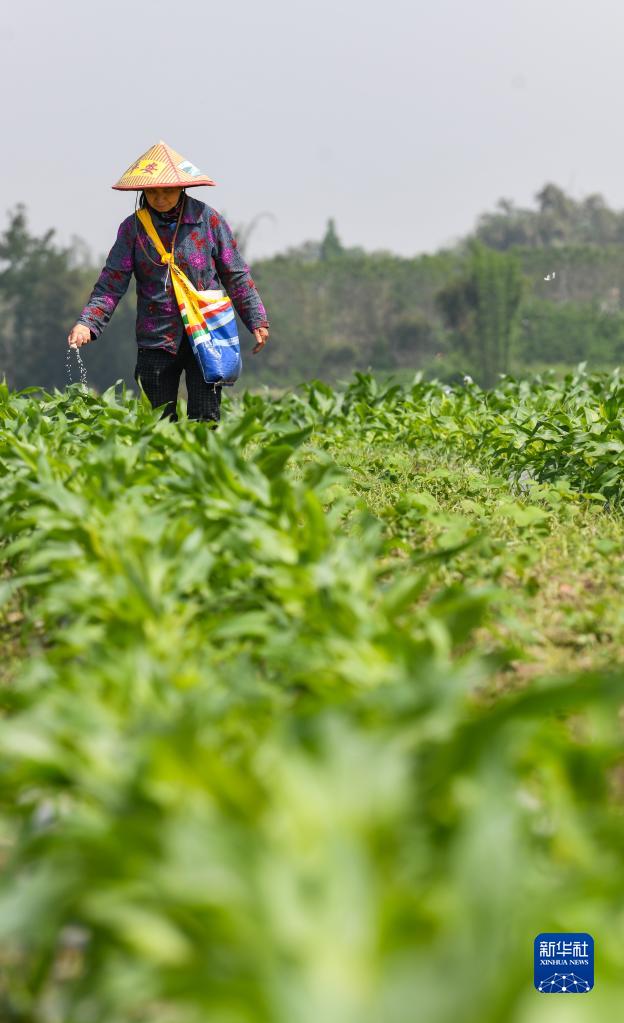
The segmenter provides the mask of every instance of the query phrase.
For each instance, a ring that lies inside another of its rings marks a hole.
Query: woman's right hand
[[[83,324],[77,323],[72,329],[68,337],[68,345],[71,347],[78,348],[85,344],[89,343],[91,339],[91,332],[89,328]]]

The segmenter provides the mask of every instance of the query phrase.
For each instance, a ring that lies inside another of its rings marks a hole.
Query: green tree
[[[601,195],[593,194],[578,202],[553,183],[547,183],[535,196],[538,209],[525,209],[517,207],[511,200],[500,199],[495,211],[483,214],[479,219],[475,233],[476,238],[492,248],[506,250],[514,246],[533,248],[552,248],[567,245],[607,245],[624,241],[624,215],[609,208]]]
[[[20,204],[8,214],[8,225],[0,237],[0,378],[4,375],[13,387],[39,385],[47,388],[63,387],[67,380],[66,366],[67,334],[79,315],[98,273],[82,243],[76,242],[64,247],[56,241],[54,230],[49,230],[39,237],[29,231],[26,209]],[[123,303],[103,338],[82,349],[90,384],[101,390],[121,378],[131,381],[134,356],[133,333],[134,304],[132,299]]]
[[[453,344],[457,351],[465,357],[467,366],[485,388],[492,386],[500,373],[508,373],[513,339],[516,331],[523,290],[523,279],[517,258],[514,254],[498,253],[477,242],[471,245],[465,273],[442,289],[437,296],[438,307],[448,328],[452,331]]]
[[[330,218],[328,221],[325,235],[321,243],[320,255],[321,261],[328,261],[341,257],[344,251],[342,244],[338,236],[334,219]]]
[[[49,352],[47,340],[57,334],[61,337],[64,324],[69,320],[77,304],[82,283],[80,270],[72,265],[70,250],[58,247],[54,241],[54,231],[50,230],[39,238],[29,233],[25,208],[19,204],[9,215],[8,227],[0,239],[0,302],[2,314],[0,329],[0,348],[1,370],[16,386],[24,386],[28,383],[59,382],[64,372],[63,361],[59,359],[58,376],[49,373]],[[36,379],[42,371],[45,376]]]

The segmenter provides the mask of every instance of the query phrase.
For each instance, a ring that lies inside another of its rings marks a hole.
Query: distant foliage
[[[63,387],[67,382],[65,359],[68,334],[84,305],[99,271],[93,265],[81,242],[65,247],[56,241],[53,229],[38,237],[29,231],[25,207],[18,205],[9,215],[7,228],[0,238],[0,378],[4,375],[14,387],[30,386]],[[134,340],[134,294],[123,300],[102,340],[82,350],[91,380],[102,386],[120,378],[131,379],[136,347]]]
[[[582,303],[577,302],[555,303],[535,299],[531,299],[524,304],[520,321],[517,348],[529,365],[545,364],[558,364],[567,365],[588,360],[595,368],[624,363],[624,314],[621,310],[605,308],[596,302]]]
[[[320,252],[320,259],[326,262],[339,258],[343,255],[344,251],[342,244],[338,236],[334,219],[330,218],[328,222],[325,235],[321,243]]]
[[[35,379],[42,354],[42,341],[53,334],[58,324],[70,317],[82,291],[83,282],[80,268],[72,264],[71,251],[55,244],[53,229],[39,238],[28,232],[24,206],[18,206],[10,216],[8,227],[0,239],[0,354],[3,369],[11,379],[24,386]],[[61,361],[46,377],[47,382],[58,384],[62,383],[63,367]]]
[[[537,248],[545,248],[576,244],[606,245],[624,242],[624,211],[615,211],[609,208],[600,194],[593,194],[582,200],[575,200],[554,184],[548,184],[536,195],[537,209],[526,209],[518,207],[510,200],[500,199],[496,212],[483,214],[476,229],[476,237],[490,247],[503,250],[518,246]]]
[[[473,371],[483,386],[492,386],[500,374],[509,370],[512,345],[518,320],[523,284],[519,263],[516,255],[498,253],[478,243],[473,243],[463,275],[450,283],[438,293],[437,301],[445,322],[452,332],[452,343],[465,358],[465,367]]]
[[[529,365],[571,364],[586,358],[604,368],[622,360],[624,253],[624,214],[609,209],[598,195],[577,202],[554,185],[546,185],[537,197],[538,209],[524,210],[502,200],[497,211],[482,216],[474,236],[451,250],[409,258],[345,245],[334,220],[329,218],[322,238],[308,240],[278,256],[254,261],[253,275],[269,312],[272,338],[260,357],[250,357],[251,337],[240,323],[245,383],[284,386],[315,377],[333,382],[357,371],[375,370],[400,374],[418,369],[451,381],[474,366],[483,382],[495,380],[495,373]],[[39,237],[29,229],[25,208],[14,209],[0,238],[0,372],[12,386],[62,387],[66,383],[65,354],[67,337],[101,269],[78,240],[68,246],[58,243],[52,230]],[[132,387],[135,358],[135,297],[132,285],[102,337],[83,350],[90,384],[102,391],[120,378]],[[484,281],[494,264],[486,252],[515,253],[525,279],[519,312],[520,328],[506,333],[504,307],[519,283]],[[482,244],[481,301],[470,326],[471,287],[461,293],[476,242]],[[262,212],[247,225],[238,225],[237,233],[244,250],[259,220],[272,214]],[[460,301],[468,303],[463,313],[450,307]],[[436,297],[445,292],[448,306]],[[463,321],[452,325],[454,314]]]

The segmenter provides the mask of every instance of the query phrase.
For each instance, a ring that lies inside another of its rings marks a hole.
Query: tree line
[[[475,233],[477,238],[490,247],[505,251],[516,246],[535,248],[551,248],[569,245],[599,245],[624,244],[624,212],[610,209],[601,194],[592,194],[581,200],[576,200],[554,184],[548,183],[535,195],[536,209],[518,207],[509,199],[500,199],[495,211],[483,214],[479,219]]]
[[[323,237],[254,263],[254,277],[270,314],[271,341],[260,359],[248,357],[247,333],[241,325],[245,383],[281,386],[316,377],[332,381],[365,369],[398,374],[418,369],[450,381],[466,371],[487,385],[501,372],[551,364],[571,364],[586,359],[598,366],[618,364],[624,357],[624,229],[624,214],[610,210],[596,195],[577,202],[549,184],[536,196],[536,210],[522,210],[502,201],[495,212],[482,215],[470,237],[438,253],[411,258],[343,246],[333,219]],[[84,244],[62,245],[52,229],[37,237],[30,229],[24,206],[12,209],[0,240],[0,371],[13,387],[63,387],[67,380],[66,338],[100,271]],[[83,349],[90,384],[101,390],[121,378],[132,385],[136,348],[134,340],[135,298],[131,288],[100,339]],[[248,240],[249,230],[241,229],[238,238]]]

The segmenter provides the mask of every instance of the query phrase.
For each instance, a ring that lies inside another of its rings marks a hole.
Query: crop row
[[[518,482],[530,481],[567,483],[577,493],[598,496],[618,505],[624,492],[624,385],[620,372],[587,374],[583,366],[560,382],[548,374],[525,381],[504,377],[497,388],[484,392],[467,377],[464,384],[452,388],[417,376],[412,386],[382,385],[373,377],[360,374],[345,390],[335,390],[318,381],[286,396],[279,402],[265,403],[260,396],[246,396],[246,404],[269,421],[288,419],[326,433],[332,443],[354,437],[394,442],[412,447],[438,445],[461,452]]]
[[[156,414],[124,393],[0,394],[0,619],[7,651],[0,694],[0,1017],[28,1023],[204,1023],[367,1023],[412,1021],[416,1004],[427,1023],[532,1018],[533,1000],[525,963],[538,930],[596,928],[602,936],[604,1004],[620,1004],[622,957],[612,911],[621,895],[617,868],[623,835],[618,792],[620,678],[606,673],[544,680],[493,702],[479,699],[478,688],[493,668],[468,642],[497,598],[496,586],[469,579],[447,585],[433,583],[433,567],[462,550],[412,550],[393,557],[394,542],[330,452],[357,436],[381,457],[389,442],[411,448],[449,444],[497,462],[496,431],[516,430],[503,405],[518,403],[523,387],[507,381],[490,397],[469,385],[450,393],[419,380],[409,389],[383,388],[362,376],[341,393],[318,384],[276,400],[246,394],[216,434],[204,424],[158,422]],[[574,387],[588,394],[587,380],[549,398],[528,388],[518,422],[535,415],[540,401],[572,409]],[[478,423],[499,423],[479,449]],[[410,514],[429,515],[423,501]]]

